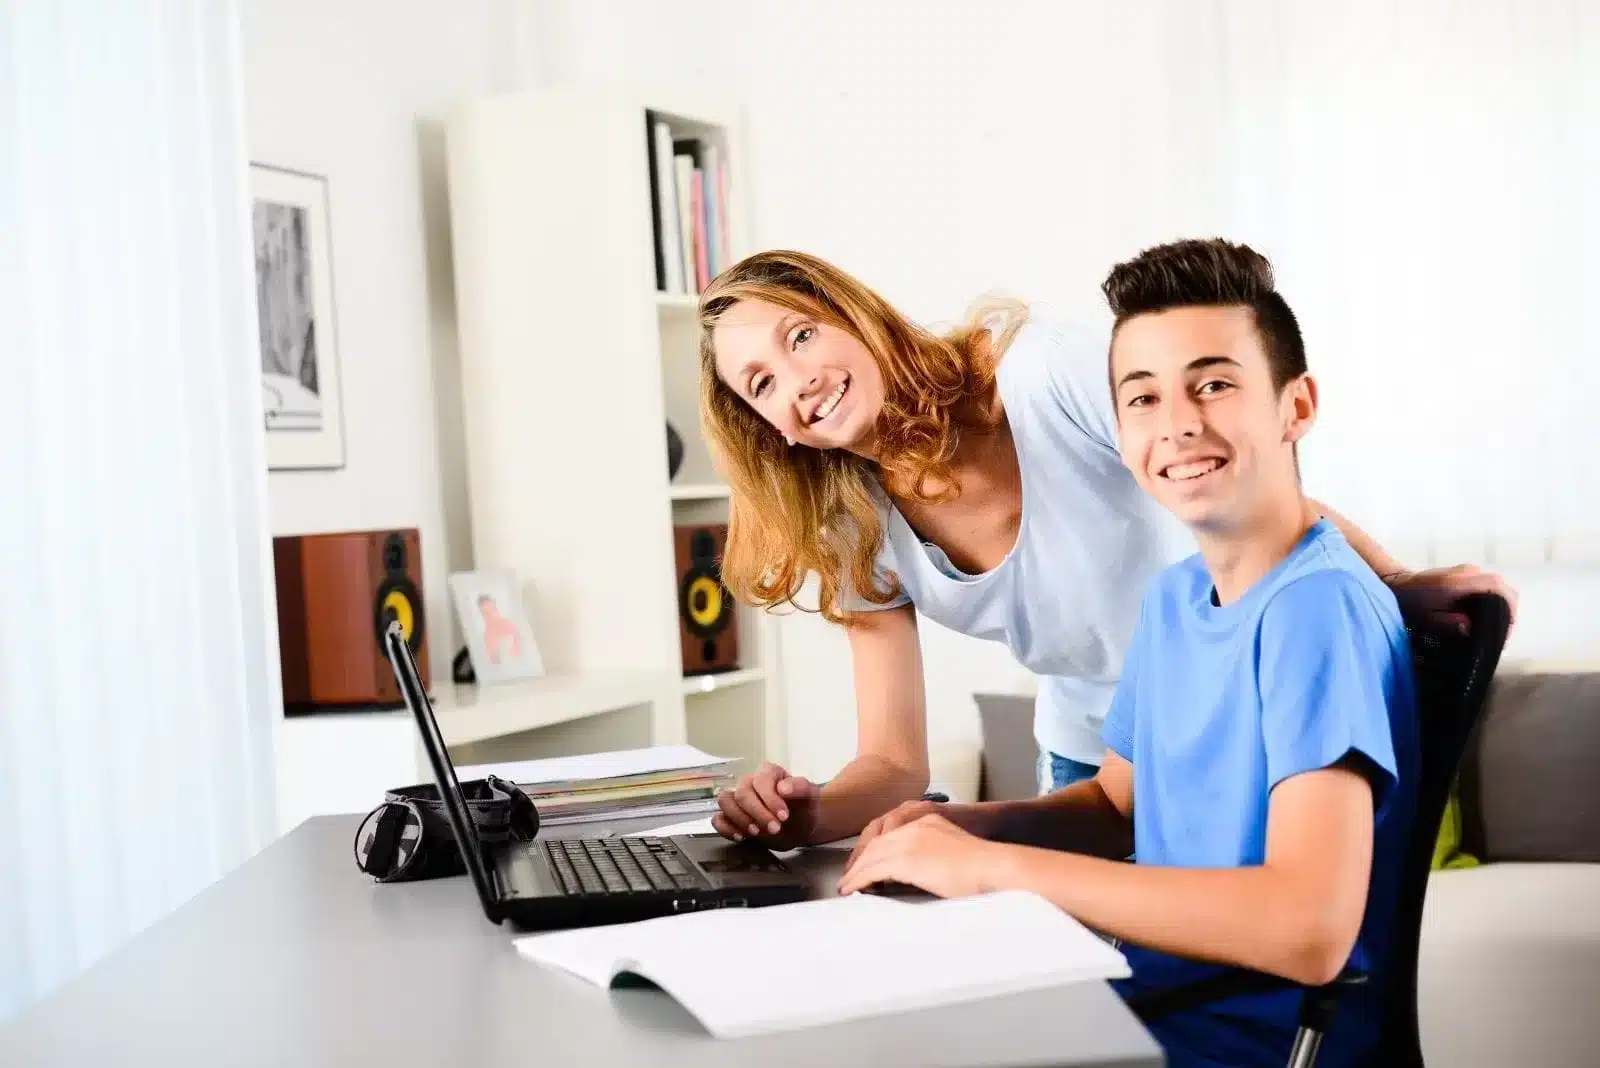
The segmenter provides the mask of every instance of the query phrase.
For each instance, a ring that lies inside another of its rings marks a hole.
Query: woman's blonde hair
[[[942,336],[915,325],[864,284],[819,258],[795,251],[768,251],[749,256],[717,276],[700,298],[701,424],[717,462],[731,486],[730,523],[721,571],[735,597],[762,607],[793,604],[809,573],[819,576],[818,612],[834,623],[848,620],[839,600],[846,587],[872,603],[885,604],[899,592],[896,576],[887,589],[877,589],[873,566],[884,537],[871,487],[877,482],[890,494],[929,504],[956,495],[950,464],[964,433],[991,433],[1001,420],[993,400],[997,362],[1027,314],[1020,302],[990,299],[974,304],[964,325]],[[716,370],[713,331],[721,317],[738,303],[756,298],[850,333],[870,351],[884,379],[885,399],[875,426],[876,463],[845,450],[794,447],[722,380]]]

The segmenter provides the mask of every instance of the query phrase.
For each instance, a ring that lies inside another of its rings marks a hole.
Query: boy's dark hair
[[[1134,316],[1185,307],[1244,305],[1252,310],[1276,390],[1308,371],[1304,346],[1297,320],[1284,298],[1276,291],[1272,266],[1266,257],[1247,246],[1220,239],[1183,240],[1146,249],[1132,259],[1114,266],[1101,286],[1118,326]]]

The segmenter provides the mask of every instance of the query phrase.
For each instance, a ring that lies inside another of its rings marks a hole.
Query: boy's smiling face
[[[1316,387],[1309,375],[1300,375],[1277,390],[1253,311],[1245,305],[1183,307],[1129,317],[1116,329],[1111,350],[1111,378],[1118,417],[1119,450],[1125,463],[1146,492],[1193,529],[1221,534],[1241,530],[1276,494],[1299,492],[1293,445],[1310,429],[1316,414]]]

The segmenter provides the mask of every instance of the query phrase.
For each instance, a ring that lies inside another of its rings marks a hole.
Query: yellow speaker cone
[[[703,627],[710,626],[720,617],[722,608],[722,598],[721,589],[717,582],[706,576],[699,576],[689,586],[688,609],[691,620],[696,624]]]
[[[409,641],[412,635],[414,623],[414,614],[412,605],[406,595],[400,591],[395,590],[388,593],[384,598],[383,605],[386,610],[392,611],[402,628],[404,638]]]

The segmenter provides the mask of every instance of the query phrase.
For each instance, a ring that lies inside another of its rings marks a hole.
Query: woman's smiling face
[[[756,299],[742,300],[718,318],[712,337],[717,372],[730,389],[791,442],[819,449],[840,448],[863,454],[871,453],[875,423],[885,401],[882,373],[866,346],[849,332],[808,315]]]

